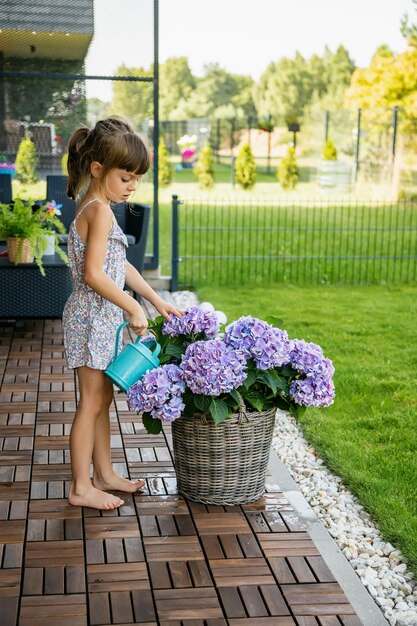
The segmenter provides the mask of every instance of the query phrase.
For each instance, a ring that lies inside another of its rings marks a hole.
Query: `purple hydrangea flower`
[[[203,332],[207,339],[212,339],[216,337],[219,331],[219,323],[216,315],[214,311],[203,311],[197,307],[193,307],[186,311],[185,316],[179,317],[172,315],[169,321],[164,322],[162,329],[163,334],[172,336],[185,335],[196,335]]]
[[[258,369],[267,370],[275,367],[279,367],[289,362],[289,357],[292,346],[292,342],[288,339],[288,334],[284,331],[273,327],[265,321],[249,316],[243,317],[229,325],[226,329],[224,339],[226,344],[242,351],[247,359],[253,358]]]
[[[171,422],[181,417],[182,411],[185,406],[182,400],[181,396],[173,396],[169,401],[164,404],[159,408],[155,408],[151,413],[154,418],[158,418],[162,420],[162,421]]]
[[[332,379],[319,378],[315,379],[308,377],[304,379],[299,379],[292,382],[290,388],[290,393],[296,403],[304,406],[327,407],[333,403],[335,395],[335,387]]]
[[[299,372],[304,374],[308,377],[320,378],[328,380],[331,379],[334,373],[334,367],[330,359],[325,358],[321,347],[317,344],[305,342],[304,340],[294,340],[292,349],[290,353],[290,362],[292,367]]]
[[[180,368],[175,365],[169,364],[153,369],[149,371],[137,382],[129,388],[127,392],[129,410],[137,412],[143,411],[150,413],[153,417],[161,419],[165,421],[172,421],[180,417],[182,409],[184,408],[181,397],[185,389],[185,385]]]
[[[188,346],[181,363],[184,381],[193,393],[215,396],[228,392],[241,386],[246,377],[246,361],[242,352],[234,349],[220,340],[209,340],[196,342]]]

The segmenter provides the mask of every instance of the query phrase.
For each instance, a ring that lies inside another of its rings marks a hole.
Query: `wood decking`
[[[170,449],[170,430],[159,436],[147,435],[138,417],[128,411],[124,395],[116,395],[112,408],[112,460],[120,473],[146,479],[146,487],[141,494],[124,498],[127,504],[112,513],[71,507],[66,501],[70,479],[68,438],[76,402],[75,374],[65,368],[60,320],[26,320],[0,323],[0,578],[0,626],[41,626],[128,625],[136,623],[147,626],[360,626],[361,622],[303,526],[277,486],[270,478],[266,495],[257,503],[239,507],[216,507],[193,503],[178,496]]]

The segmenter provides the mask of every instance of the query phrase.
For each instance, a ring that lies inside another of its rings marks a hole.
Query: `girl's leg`
[[[93,479],[93,485],[100,490],[111,490],[124,491],[132,493],[140,489],[144,486],[144,481],[132,481],[118,475],[113,469],[111,460],[110,441],[110,427],[109,408],[113,399],[113,384],[107,377],[103,375],[104,379],[105,392],[103,400],[104,406],[99,416],[96,421],[95,430],[94,446],[92,455],[94,472]]]
[[[125,503],[119,498],[98,489],[92,485],[90,478],[90,466],[94,444],[96,422],[104,407],[105,389],[105,377],[102,371],[96,370],[86,367],[79,367],[77,372],[80,394],[80,399],[74,419],[70,435],[70,444],[72,479],[69,496],[70,505],[83,506],[100,509],[114,509]]]

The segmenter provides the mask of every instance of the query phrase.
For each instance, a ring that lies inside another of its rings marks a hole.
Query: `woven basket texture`
[[[10,262],[25,263],[29,263],[33,262],[34,258],[34,254],[32,246],[30,242],[26,239],[19,237],[7,237],[7,243],[8,253]]]
[[[266,474],[275,420],[276,408],[261,412],[249,412],[242,419],[242,414],[234,414],[222,424],[215,425],[208,416],[200,415],[181,418],[172,423],[174,461],[179,492],[188,499],[209,504],[224,505],[234,505],[252,502],[258,499],[265,491]]]

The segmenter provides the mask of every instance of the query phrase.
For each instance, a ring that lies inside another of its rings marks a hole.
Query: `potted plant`
[[[149,329],[161,346],[159,367],[149,371],[137,382],[128,389],[128,403],[130,410],[141,413],[145,428],[151,433],[160,433],[163,423],[172,422],[174,456],[179,491],[190,499],[217,504],[240,504],[258,499],[264,491],[267,467],[277,408],[299,415],[307,406],[326,407],[334,401],[333,364],[324,355],[320,346],[297,339],[291,341],[286,331],[275,325],[280,322],[272,317],[267,321],[244,316],[220,331],[216,313],[193,307],[182,318],[172,317],[168,323],[161,316],[149,322]]]
[[[193,168],[197,157],[197,152],[196,148],[197,144],[197,136],[195,135],[190,136],[186,134],[180,138],[177,142],[181,153],[181,165],[183,169]]]
[[[330,191],[338,188],[340,191],[343,187],[347,191],[352,184],[352,169],[348,163],[338,160],[338,152],[332,140],[328,138],[325,143],[321,153],[322,159],[320,163],[319,174],[319,185],[322,191]]]
[[[42,275],[45,275],[42,259],[48,244],[47,236],[52,236],[54,240],[54,249],[64,262],[68,262],[67,256],[59,245],[59,233],[65,233],[65,227],[51,208],[54,203],[47,203],[40,206],[18,198],[10,204],[0,204],[0,238],[7,240],[8,253],[10,262],[19,263],[29,263],[35,261]]]

